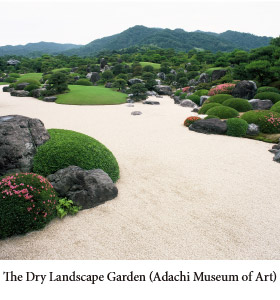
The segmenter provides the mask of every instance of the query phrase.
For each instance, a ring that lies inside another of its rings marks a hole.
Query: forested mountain
[[[13,46],[9,45],[0,47],[0,56],[9,55],[18,55],[32,57],[37,57],[43,54],[58,54],[67,50],[80,47],[80,45],[70,44],[62,44],[50,42],[41,42],[37,43],[29,43],[25,45],[21,45]]]
[[[70,55],[74,54],[84,56],[92,55],[104,50],[118,50],[134,46],[152,45],[162,48],[172,48],[178,51],[187,51],[196,48],[213,51],[213,52],[222,51],[231,51],[237,48],[245,50],[249,50],[254,48],[268,45],[271,38],[267,37],[259,37],[251,34],[229,31],[219,34],[208,32],[197,31],[195,32],[187,32],[182,29],[175,29],[175,30],[156,28],[148,28],[144,26],[135,26],[122,32],[122,33],[99,39],[77,49],[67,51],[66,54]]]
[[[37,57],[43,54],[58,54],[62,53],[68,55],[91,56],[105,50],[109,51],[138,46],[153,46],[165,49],[172,48],[176,51],[181,51],[186,52],[192,49],[202,49],[214,52],[222,51],[227,52],[237,49],[248,50],[268,45],[271,37],[261,37],[246,33],[242,33],[233,31],[227,31],[220,34],[209,32],[198,31],[192,32],[187,32],[182,29],[176,29],[174,30],[158,28],[151,28],[137,25],[126,30],[121,33],[95,40],[84,46],[71,44],[63,44],[44,42],[34,43],[30,43],[26,45],[10,46],[6,46],[0,47],[0,56],[9,55],[15,55],[33,57]]]

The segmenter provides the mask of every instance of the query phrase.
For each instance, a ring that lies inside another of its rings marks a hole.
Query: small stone
[[[131,115],[141,115],[143,113],[140,111],[135,111],[131,112]]]

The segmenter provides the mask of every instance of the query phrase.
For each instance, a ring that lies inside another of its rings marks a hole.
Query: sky
[[[168,28],[172,29],[181,28],[187,31],[203,30],[220,33],[229,30],[252,33],[256,35],[276,37],[280,35],[280,20],[279,16],[280,6],[280,0],[260,1],[249,0],[237,1],[230,0],[218,1],[204,0],[200,1],[178,0],[171,1],[159,0],[132,0],[128,1],[114,0],[97,1],[93,0],[67,0],[30,1],[20,0],[0,0],[0,46],[24,44],[31,42],[38,42],[42,41],[62,43],[86,44],[96,39],[116,34],[136,25],[142,25],[150,27]]]

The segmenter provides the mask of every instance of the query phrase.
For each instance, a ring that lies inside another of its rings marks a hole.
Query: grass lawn
[[[1,82],[0,81],[0,85],[9,85],[11,83]]]
[[[59,68],[57,69],[53,69],[52,71],[53,73],[61,71],[65,71],[70,72],[71,70],[71,68]]]
[[[149,65],[153,67],[155,70],[159,70],[160,68],[160,64],[156,63],[148,62],[139,62],[142,67]],[[132,63],[128,63],[128,65],[132,65]]]
[[[21,78],[20,76],[19,81],[24,82],[24,80],[32,79],[35,80],[39,81],[42,77],[42,73],[29,73],[21,75]]]
[[[69,85],[70,92],[64,94],[58,95],[58,100],[57,98],[56,103],[60,104],[79,105],[104,105],[121,104],[126,102],[127,95],[102,86],[87,86]]]

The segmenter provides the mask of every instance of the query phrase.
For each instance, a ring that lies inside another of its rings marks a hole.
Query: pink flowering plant
[[[188,86],[183,88],[182,89],[183,94],[184,93],[188,93],[190,89],[190,87]]]
[[[277,117],[275,113],[271,112],[272,113],[268,113],[262,117],[259,118],[259,122],[261,129],[262,132],[265,133],[279,133],[280,131],[280,117]]]
[[[225,84],[221,84],[216,86],[211,89],[210,90],[208,94],[208,96],[212,96],[218,94],[231,94],[235,86],[235,84],[229,83],[223,83]]]
[[[22,234],[33,230],[37,230],[42,228],[51,220],[56,216],[56,204],[58,200],[54,189],[47,179],[38,174],[30,173],[16,173],[16,174],[5,176],[0,182],[0,239],[6,238],[16,234]]]

